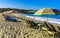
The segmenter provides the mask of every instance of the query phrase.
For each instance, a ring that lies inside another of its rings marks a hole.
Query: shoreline
[[[57,35],[55,35],[53,36],[53,32],[54,33],[56,32],[53,30],[54,32],[51,31],[49,30],[46,31],[42,29],[43,30],[37,29],[35,29],[28,26],[31,24],[26,24],[28,23],[23,21],[21,22],[17,22],[5,21],[1,21],[0,24],[0,30],[3,30],[1,31],[0,31],[1,35],[0,33],[1,37],[2,37],[2,36],[5,38],[5,37],[9,37],[12,38],[13,37],[20,38],[24,37],[29,38],[34,38],[32,37],[37,38],[39,38],[43,36],[43,38],[50,38],[48,37],[52,38],[53,37]],[[24,18],[23,19],[28,21],[29,20],[36,22],[42,23],[42,21],[34,20],[33,19],[21,16],[16,15],[18,14],[13,15],[15,14],[8,15],[10,14],[5,14],[9,16],[10,16],[20,19]],[[56,28],[56,30],[60,28],[56,27],[55,30]],[[52,34],[48,33],[51,32]],[[54,29],[55,28],[51,28],[53,29]],[[60,31],[59,29],[58,31]],[[52,36],[50,36],[51,34]],[[55,25],[54,24],[54,26],[55,26]],[[50,28],[50,27],[49,26],[49,28]],[[48,31],[48,32],[47,33],[47,31]],[[58,32],[57,33],[58,35]],[[3,36],[3,35],[4,35],[5,36]],[[44,37],[44,35],[45,35],[45,36]]]
[[[38,23],[43,23],[45,20],[44,19],[40,19],[40,20],[33,19],[26,16],[21,16],[17,14],[12,14],[13,15],[5,14],[9,16],[15,17],[15,18],[18,18],[18,19],[23,18],[24,20],[30,20],[30,21],[33,21]],[[55,21],[53,22],[51,21],[48,22],[52,24],[55,24],[60,27],[60,23],[57,22],[57,23]],[[55,23],[54,23],[55,22]],[[58,24],[57,23],[58,23]]]
[[[26,16],[28,15],[23,16],[20,14],[19,16],[25,17],[29,18],[33,20],[41,21],[44,22],[42,21],[47,21],[52,24],[55,24],[59,26],[60,28],[60,20],[59,19],[49,18],[48,19],[48,20],[46,19],[48,18],[41,17],[38,18],[33,16]]]

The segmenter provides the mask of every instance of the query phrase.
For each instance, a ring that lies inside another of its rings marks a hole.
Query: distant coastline
[[[18,12],[19,13],[33,13],[37,11],[37,10],[30,9],[30,10],[23,9],[11,8],[0,8],[0,11],[1,13],[7,11],[14,10]]]

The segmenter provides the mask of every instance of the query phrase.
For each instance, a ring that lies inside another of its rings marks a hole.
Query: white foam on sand
[[[47,21],[51,23],[53,23],[60,24],[60,19],[48,18],[43,17],[39,17],[29,16],[25,15],[25,17],[31,18],[36,20]]]
[[[49,18],[43,17],[39,17],[33,16],[29,16],[22,14],[20,15],[22,16],[26,16],[24,17],[35,19],[36,20],[47,21],[50,23],[52,23],[60,25],[60,19]]]

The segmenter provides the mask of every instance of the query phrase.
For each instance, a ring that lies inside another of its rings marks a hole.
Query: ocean
[[[60,24],[60,15],[45,15],[35,16],[32,14],[19,14],[19,15],[27,17],[32,19],[45,21],[46,20],[51,23],[53,23]]]

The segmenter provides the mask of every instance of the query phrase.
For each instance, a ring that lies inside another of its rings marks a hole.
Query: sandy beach
[[[53,35],[48,34],[50,33],[46,33],[48,32],[43,30],[31,28],[28,26],[31,25],[26,22],[25,22],[21,21],[23,22],[18,22],[6,21],[5,20],[2,15],[1,13],[0,16],[0,38],[54,38]]]

